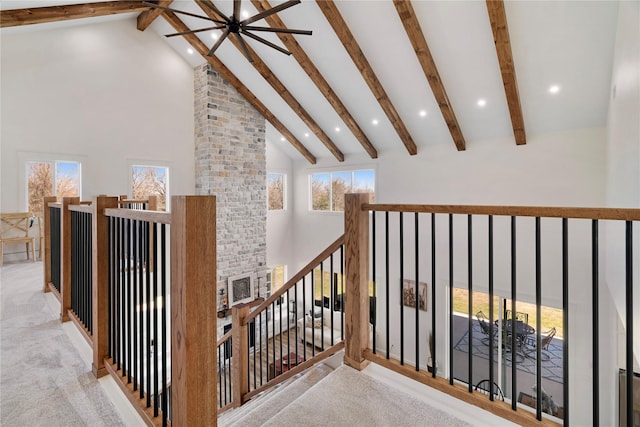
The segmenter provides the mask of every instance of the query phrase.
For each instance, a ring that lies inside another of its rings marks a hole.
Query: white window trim
[[[378,172],[376,166],[356,165],[358,166],[339,168],[327,168],[307,169],[307,174],[308,180],[307,184],[308,212],[312,214],[320,214],[325,215],[330,214],[341,215],[345,212],[333,210],[333,206],[330,206],[331,210],[316,210],[312,209],[312,175],[317,174],[330,174],[330,179],[329,183],[331,192],[332,174],[339,173],[350,172],[352,175],[352,186],[353,184],[353,175],[355,172],[366,171],[374,171],[374,195],[377,194],[378,182]],[[332,197],[330,197],[330,205],[332,202]]]
[[[131,176],[133,166],[144,167],[163,167],[167,169],[166,200],[166,212],[171,212],[171,172],[173,164],[170,162],[158,160],[140,159],[127,159],[127,166],[126,170],[127,176],[126,183],[127,181],[127,195],[130,196],[133,194],[133,188]]]
[[[276,170],[267,171],[267,181],[266,185],[267,197],[267,214],[277,214],[289,211],[288,210],[288,174],[286,171]],[[284,176],[283,191],[283,209],[279,210],[270,210],[268,207],[269,200],[268,195],[268,184],[269,186],[268,176],[271,174],[278,174]]]
[[[84,169],[87,163],[87,158],[84,156],[62,153],[54,153],[19,151],[17,152],[18,160],[18,204],[24,211],[28,210],[28,193],[27,178],[28,172],[26,166],[28,162],[76,162],[80,164],[79,196],[83,201],[83,190],[85,178]]]

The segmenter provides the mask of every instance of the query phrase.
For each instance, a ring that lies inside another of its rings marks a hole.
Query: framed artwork
[[[416,308],[416,301],[418,301],[418,306],[420,310],[427,311],[427,283],[423,282],[419,282],[418,291],[416,296],[416,291],[415,280],[405,279],[403,281],[403,305],[409,307]]]
[[[229,277],[228,282],[229,306],[252,301],[255,299],[254,296],[253,275],[250,273]]]

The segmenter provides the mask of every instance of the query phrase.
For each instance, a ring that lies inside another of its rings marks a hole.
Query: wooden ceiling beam
[[[466,144],[457,120],[436,66],[416,15],[410,1],[400,0],[394,0],[394,4],[406,32],[433,93],[457,149],[460,151],[466,150]]]
[[[335,157],[340,162],[344,161],[344,155],[329,137],[291,93],[284,84],[258,55],[256,51],[246,44],[246,48],[251,56],[254,60],[251,64],[292,109]],[[204,12],[212,19],[224,19],[209,8],[204,3],[212,3],[208,0],[196,0],[196,2]],[[245,50],[239,43],[235,36],[228,38],[241,53]]]
[[[37,8],[13,9],[0,11],[0,28],[37,24],[84,18],[103,16],[115,14],[138,12],[142,12],[148,9],[148,6],[144,6],[141,1],[109,1],[105,2],[100,2],[58,6],[41,7]]]
[[[332,0],[323,0],[316,3],[325,16],[331,26],[356,66],[393,126],[410,155],[417,155],[417,147],[398,113],[386,93],[372,68],[343,18]]]
[[[517,145],[522,145],[526,144],[526,135],[515,70],[504,4],[503,0],[486,0],[487,8],[492,30],[501,73],[515,139]]]
[[[296,40],[292,34],[282,33],[276,33],[282,42],[316,86],[324,96],[372,159],[378,158],[377,150],[369,140],[353,117],[310,58]],[[265,18],[270,27],[275,28],[286,28],[284,23],[275,13]],[[271,6],[267,0],[251,0],[253,4],[260,13],[271,8]]]
[[[216,56],[208,56],[209,48],[194,34],[188,34],[183,36],[198,53],[199,52],[216,70],[227,82],[231,85],[289,141],[311,164],[316,164],[316,158],[273,114]],[[162,15],[167,22],[178,32],[182,32],[191,30],[173,12],[167,11],[163,11]]]
[[[137,29],[141,31],[145,31],[162,12],[162,10],[158,8],[150,8],[138,15],[137,20]],[[168,7],[174,0],[161,0],[157,2],[159,6]]]

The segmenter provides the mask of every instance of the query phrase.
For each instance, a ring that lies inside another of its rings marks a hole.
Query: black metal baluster
[[[311,326],[312,332],[311,336],[312,340],[312,357],[316,356],[315,355],[315,282],[314,275],[315,277],[315,272],[313,269],[310,276],[311,280],[312,297],[311,320]]]
[[[625,247],[625,291],[626,305],[625,309],[626,313],[626,405],[626,418],[628,427],[634,427],[634,367],[633,363],[634,359],[633,354],[634,350],[633,345],[633,324],[634,320],[633,311],[633,230],[633,224],[630,220],[625,222]]]
[[[162,223],[161,228],[161,292],[162,304],[161,329],[162,335],[161,339],[162,343],[162,397],[162,410],[163,426],[167,426],[167,419],[168,415],[167,410],[167,403],[168,398],[167,393],[167,335],[168,337],[167,330],[166,297],[166,225]]]
[[[306,276],[302,276],[302,286],[303,290],[302,294],[303,304],[303,316],[302,315],[303,326],[302,330],[303,334],[302,341],[303,339],[303,356],[306,361],[307,357],[306,355],[307,351],[307,345],[306,334],[304,333],[306,326],[306,315],[304,312],[305,309],[306,311]]]
[[[291,309],[290,304],[291,304],[290,299],[290,292],[289,294],[290,289],[287,289],[286,293],[287,305],[287,354],[291,354],[290,337],[291,324],[290,313]]]
[[[275,320],[276,316],[275,309],[275,301],[271,303],[272,323],[272,345],[274,361],[274,370],[272,380],[274,376],[275,377],[276,352],[275,333]],[[280,359],[282,356],[282,351],[280,351]]]
[[[221,349],[222,345],[218,345],[220,346],[217,346],[217,363],[218,385],[218,394],[219,407],[220,409],[223,405],[223,401],[222,399],[223,395],[222,380]],[[154,417],[158,415],[154,413]]]
[[[144,253],[146,277],[146,294],[147,308],[146,312],[147,350],[147,372],[146,376],[147,380],[147,399],[146,403],[147,407],[151,407],[151,380],[153,369],[152,371],[153,344],[154,342],[151,336],[151,324],[155,307],[155,303],[151,291],[151,275],[150,271],[152,267],[150,264],[150,231],[151,223],[145,221],[144,226],[144,240],[146,247],[145,253]]]
[[[294,329],[295,347],[295,351],[297,354],[299,353],[298,348],[299,339],[298,332],[298,294],[297,290],[298,288],[298,284],[297,282],[294,286],[294,302],[295,300],[294,307],[294,318],[295,322]]]
[[[599,426],[599,333],[599,229],[599,223],[595,218],[592,222],[592,344],[593,384],[592,388],[593,396],[592,407],[593,411],[592,420],[593,427]]]
[[[320,335],[321,349],[323,350],[325,349],[324,342],[324,284],[324,272],[323,268],[324,260],[320,264],[320,307],[321,317],[320,324],[321,322]],[[314,272],[315,275],[315,269]]]
[[[416,329],[415,336],[416,358],[415,367],[416,372],[420,370],[420,362],[419,349],[420,345],[419,312],[420,301],[419,284],[419,217],[417,212],[414,213],[415,233],[414,237],[415,243],[415,327]]]
[[[468,225],[468,232],[467,236],[468,244],[468,339],[469,343],[468,362],[468,390],[471,394],[473,390],[473,349],[472,345],[473,339],[473,282],[472,268],[473,260],[472,229],[472,215],[468,215],[467,221]]]
[[[371,279],[373,286],[372,292],[373,304],[369,303],[369,317],[370,321],[373,320],[372,327],[372,350],[373,354],[376,354],[376,340],[377,306],[377,294],[376,287],[377,289],[376,268],[376,211],[371,211],[372,221],[372,256],[371,254],[372,262],[372,279]],[[333,278],[333,269],[332,271],[332,280]],[[374,312],[371,314],[372,308]],[[331,262],[333,268],[333,261],[332,263]]]
[[[494,348],[494,281],[494,256],[493,221],[493,216],[489,214],[488,219],[488,286],[489,294],[489,372],[489,397],[490,401],[494,401],[494,358],[493,354]]]
[[[542,291],[541,262],[541,226],[540,217],[535,217],[535,252],[536,274],[535,278],[536,282],[536,351],[536,417],[538,420],[542,420],[542,384],[541,355],[541,309],[542,299],[541,295]]]
[[[345,286],[346,280],[345,282],[344,269],[344,243],[340,247],[340,272],[342,283],[343,300],[342,300],[340,312],[341,311],[340,321],[341,323],[341,339],[344,340],[344,301],[344,296],[346,295]]]
[[[134,392],[138,390],[139,371],[138,346],[136,339],[137,335],[139,335],[138,318],[139,309],[138,302],[138,292],[139,287],[137,271],[138,267],[137,249],[139,245],[137,244],[138,234],[137,236],[138,220],[132,220],[132,235],[130,239],[131,245],[130,255],[132,258],[132,263],[130,267],[132,271],[133,280],[132,283],[132,303],[129,309],[133,319],[133,326],[131,332],[132,358],[132,365],[130,365],[130,370],[132,371],[133,383],[133,390]]]
[[[114,243],[112,222],[112,218],[108,218],[107,221],[108,249],[107,253],[108,261],[108,311],[108,354],[113,360],[114,344],[113,346],[114,314],[114,308],[113,277],[114,279],[113,270],[113,257]]]
[[[453,348],[453,324],[454,320],[453,313],[453,288],[454,284],[453,280],[454,276],[453,267],[454,269],[453,244],[453,215],[449,213],[449,290],[449,354],[449,382],[452,386],[454,381]]]
[[[399,237],[400,273],[400,277],[402,282],[399,288],[400,300],[400,364],[404,366],[404,294],[404,254],[403,225],[403,212],[399,212]]]
[[[390,357],[390,306],[389,300],[390,298],[390,287],[389,282],[390,278],[389,257],[389,213],[387,210],[385,213],[385,321],[386,335],[385,339],[386,343],[386,359],[388,360]]]
[[[333,252],[330,256],[330,304],[329,311],[331,315],[330,320],[331,331],[330,334],[330,340],[332,347],[334,344],[334,316],[333,316],[335,308],[334,295],[334,286],[338,285],[334,283],[333,266]]]
[[[569,278],[568,253],[568,218],[562,218],[562,249],[563,279],[562,289],[563,295],[563,383],[564,422],[564,426],[569,426],[569,364],[569,348],[568,344],[569,336],[569,296],[568,292]]]
[[[516,217],[512,215],[511,220],[511,319],[506,322],[510,322],[511,332],[511,340],[512,372],[512,410],[516,410],[517,404],[515,397],[517,394],[517,388],[516,367],[517,363],[516,358],[516,296],[516,223]]]
[[[114,331],[115,343],[115,356],[114,361],[117,362],[117,366],[118,372],[121,368],[122,350],[121,342],[123,329],[122,331],[122,276],[123,272],[121,260],[122,230],[122,219],[118,218],[114,218],[116,229],[116,254],[114,262],[114,269],[116,273],[116,303],[115,308],[116,312],[115,317],[115,327]]]
[[[263,383],[263,347],[264,349],[263,342],[263,317],[264,311],[259,313],[259,317],[260,321],[259,322],[260,330],[259,328],[260,334],[259,333],[260,340],[260,384],[262,387]],[[267,355],[267,362],[268,360],[268,353]],[[266,326],[265,329],[266,331]]]
[[[437,369],[436,368],[436,314],[436,232],[435,213],[431,213],[431,231],[432,239],[431,243],[432,267],[432,279],[431,277],[432,284],[431,288],[432,290],[431,301],[432,317],[431,322],[432,320],[431,334],[429,339],[432,367],[432,377],[435,378]]]
[[[131,259],[133,248],[133,233],[131,225],[131,220],[127,218],[127,251],[126,255],[127,281],[127,302],[126,306],[127,320],[127,333],[126,337],[127,349],[127,375],[128,383],[131,383],[133,370],[132,362],[133,362],[132,354],[134,351],[133,346],[134,338],[133,340],[134,329],[132,329],[132,310],[134,306],[133,297],[135,296],[135,292],[133,286]]]
[[[154,395],[154,417],[158,416],[159,403],[158,400],[159,367],[158,346],[158,318],[160,307],[158,303],[158,262],[157,249],[158,245],[157,232],[157,223],[153,223],[152,227],[153,245],[152,250],[154,254],[153,259],[153,338],[153,349]]]

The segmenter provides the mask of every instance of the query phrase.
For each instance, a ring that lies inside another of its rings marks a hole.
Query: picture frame
[[[253,281],[253,274],[249,273],[228,277],[228,284],[229,306],[233,306],[237,304],[253,301],[255,299]]]
[[[415,284],[415,280],[407,279],[403,279],[403,305],[408,307],[415,308],[416,306],[416,301],[419,301],[418,306],[420,311],[427,311],[427,288],[428,284],[424,282],[419,282],[418,290],[418,294],[416,297],[415,292],[416,287]]]

